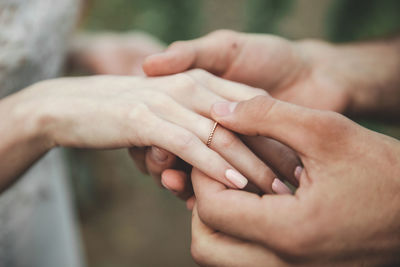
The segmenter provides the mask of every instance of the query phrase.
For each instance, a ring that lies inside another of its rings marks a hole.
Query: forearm
[[[0,100],[0,131],[1,135],[0,146],[0,191],[2,191],[11,184],[31,165],[51,148],[52,144],[48,142],[40,123],[40,119],[38,114],[39,107],[33,107],[27,103],[25,96],[25,92],[21,92]]]
[[[347,68],[343,68],[343,75],[349,77],[349,92],[351,92],[351,103],[349,113],[360,116],[370,115],[388,118],[394,118],[400,116],[400,37],[395,38],[351,45],[347,45],[339,46],[339,49],[348,63]]]
[[[320,42],[308,41],[301,42],[301,44],[306,50],[308,54],[312,54],[311,58],[315,68],[323,70],[325,75],[340,88],[348,93],[348,103],[346,113],[351,116],[374,116],[389,119],[397,118],[400,113],[400,36],[394,38],[347,44],[332,45]]]

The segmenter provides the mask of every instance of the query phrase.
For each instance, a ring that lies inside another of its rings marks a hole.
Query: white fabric
[[[53,150],[32,167],[20,180],[0,196],[0,266],[15,267],[31,266],[50,267],[56,266],[75,267],[82,266],[79,243],[76,232],[66,179],[68,178],[61,150]],[[79,4],[79,0],[0,0],[0,98],[17,91],[38,81],[58,76],[67,50],[69,36],[72,32],[77,17]]]

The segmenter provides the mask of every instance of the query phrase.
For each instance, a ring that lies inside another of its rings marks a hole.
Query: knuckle
[[[194,235],[192,235],[191,248],[191,254],[193,259],[197,264],[202,265],[202,266],[207,264],[206,260],[208,257],[206,250],[207,252],[207,247],[205,243],[204,238]]]
[[[197,89],[197,84],[195,79],[191,76],[186,73],[181,73],[173,75],[173,79],[174,78],[168,87],[167,91],[171,94],[175,95],[176,94],[182,95],[193,94]]]
[[[171,102],[171,98],[164,93],[157,92],[155,93],[151,93],[149,96],[150,101],[152,107],[158,110],[163,110],[169,106],[170,106]]]
[[[277,102],[271,98],[269,97],[260,95],[255,97],[251,100],[249,102],[245,102],[244,108],[245,112],[247,112],[252,116],[251,119],[258,123],[266,121],[273,107]]]
[[[125,109],[125,111],[127,114],[128,121],[134,121],[134,122],[138,121],[142,121],[148,116],[150,112],[149,108],[146,104],[142,103],[138,103],[134,105],[134,106],[127,109]]]
[[[172,137],[171,138],[171,145],[175,147],[177,151],[185,151],[191,149],[195,142],[196,138],[192,133],[185,131],[181,131],[183,132],[177,133]]]
[[[347,148],[351,147],[351,143],[348,142],[350,137],[351,137],[358,133],[354,130],[358,129],[346,118],[342,115],[338,113],[331,111],[314,111],[315,113],[311,116],[309,121],[311,130],[313,128],[314,135],[309,142],[318,142],[319,147],[323,148],[329,147],[332,143],[325,141],[328,140],[337,140],[334,142],[335,146],[339,146],[343,148]]]
[[[238,145],[239,141],[238,137],[236,135],[229,131],[224,129],[220,129],[220,131],[216,132],[216,146],[221,149],[227,150],[235,147]]]
[[[286,234],[292,238],[285,240],[281,239],[281,252],[283,256],[290,260],[297,261],[304,260],[314,255],[320,243],[321,239],[324,235],[323,228],[321,224],[320,215],[320,208],[316,208],[316,204],[314,207],[302,212],[302,216],[297,216],[297,219],[294,220],[293,225],[297,225],[299,227],[288,229]]]
[[[218,201],[216,197],[211,193],[209,194],[201,194],[200,196],[196,197],[196,201],[198,216],[201,221],[206,225],[210,225],[217,220],[218,220],[218,215],[214,207],[215,207],[215,203]]]

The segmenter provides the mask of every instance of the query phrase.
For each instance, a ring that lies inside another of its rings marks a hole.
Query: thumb
[[[269,137],[287,145],[296,151],[301,154],[305,154],[320,144],[324,136],[323,132],[331,126],[331,121],[329,117],[332,112],[313,110],[277,100],[269,96],[258,96],[247,101],[239,102],[222,102],[214,104],[211,111],[213,119],[223,126],[241,134],[252,136],[260,135]]]
[[[145,59],[142,66],[145,73],[149,76],[154,76],[169,75],[186,71],[192,66],[196,59],[195,45],[189,41],[185,42],[177,42],[168,47],[166,51],[156,54],[150,56]]]
[[[239,47],[243,40],[240,34],[230,31],[224,30],[220,30],[195,40],[185,41],[180,41],[172,43],[165,52],[153,55],[146,58],[143,64],[143,71],[149,76],[169,75],[183,72],[189,69],[200,68],[219,76],[224,74],[227,71],[234,61],[239,53]]]

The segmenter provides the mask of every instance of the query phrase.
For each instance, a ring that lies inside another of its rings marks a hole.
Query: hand
[[[173,43],[165,52],[148,57],[145,61],[143,67],[147,75],[152,76],[166,75],[181,72],[191,68],[199,68],[204,69],[225,79],[235,81],[264,89],[270,93],[273,97],[312,108],[332,110],[343,112],[348,106],[349,96],[343,85],[342,77],[336,75],[338,71],[328,64],[334,55],[333,49],[330,45],[320,42],[292,42],[276,36],[268,35],[247,34],[224,30],[219,30],[199,39]]]
[[[201,84],[201,77],[197,77],[198,72],[193,71],[168,77],[150,78],[111,76],[104,76],[84,78],[68,78],[42,82],[8,99],[9,106],[18,106],[30,118],[34,117],[26,127],[34,125],[41,136],[46,136],[50,147],[59,146],[86,148],[119,148],[137,146],[157,146],[173,153],[188,163],[201,169],[227,185],[236,188],[246,187],[247,181],[244,175],[257,186],[267,192],[272,193],[271,184],[276,175],[260,160],[233,134],[219,126],[209,149],[205,144],[214,122],[207,117],[213,103],[223,100],[223,95],[220,91],[225,81],[215,78],[215,85],[206,87]],[[259,89],[237,87],[236,94],[243,94],[243,89],[248,94],[259,95]]]
[[[136,147],[129,150],[131,156],[140,170],[144,173],[150,174],[154,179],[157,184],[162,185],[178,197],[187,201],[187,209],[192,210],[194,202],[192,185],[190,175],[192,167],[168,151],[155,147],[148,148]],[[295,187],[299,185],[298,181],[302,170],[301,163],[296,153],[288,147],[270,138],[261,137],[241,136],[241,140],[266,164],[273,170],[276,176],[272,183],[272,189],[274,193],[281,194],[293,193],[281,180],[289,182]],[[247,188],[248,191],[261,194],[266,193],[258,188]]]
[[[82,69],[93,74],[133,75],[143,75],[142,64],[145,58],[150,55],[162,51],[164,45],[155,38],[144,33],[133,32],[127,33],[104,33],[90,34],[86,33],[77,35],[74,39],[72,43],[70,62],[75,69]]]
[[[157,147],[149,148],[144,148],[136,147],[129,150],[130,154],[141,171],[150,174],[158,184],[162,183],[162,185],[184,200],[186,200],[192,196],[192,189],[189,177],[191,167],[171,153]],[[296,187],[299,184],[295,174],[297,169],[301,168],[301,162],[295,153],[288,147],[272,139],[261,137],[251,137],[241,136],[242,141],[265,163],[273,169],[275,177],[289,182]],[[191,75],[206,88],[214,88],[220,95],[220,99],[239,101],[252,98],[256,94],[267,95],[263,90],[241,85],[220,79],[202,70],[194,70]],[[273,184],[272,192],[279,193],[287,193],[291,191],[283,186],[277,178],[275,182],[269,181],[268,184]],[[260,188],[263,193],[271,191],[264,186]],[[209,111],[201,111],[209,117]],[[220,131],[218,126],[217,131]]]
[[[205,225],[199,217],[196,204],[194,206],[192,216],[192,236],[191,253],[194,260],[201,266],[236,267],[249,266],[254,267],[261,266],[259,267],[271,266],[275,267],[282,266],[289,266],[271,251],[267,250],[261,245],[236,238],[215,230]]]
[[[400,112],[399,88],[400,80],[398,73],[400,65],[400,58],[398,53],[400,45],[400,38],[377,40],[369,42],[339,45],[335,45],[315,40],[290,41],[276,36],[238,33],[224,30],[220,30],[196,40],[173,43],[165,52],[148,57],[145,61],[143,67],[147,75],[154,76],[171,74],[181,72],[191,68],[199,68],[204,69],[223,78],[243,83],[266,90],[275,98],[315,109],[330,110],[355,116],[378,115],[385,119],[399,119],[394,115]],[[379,71],[375,66],[380,66]]]
[[[299,154],[304,166],[300,179],[300,185],[295,195],[265,195],[261,197],[247,192],[231,190],[198,171],[193,171],[192,180],[196,198],[199,217],[207,226],[219,232],[247,241],[249,245],[258,244],[264,248],[264,255],[275,254],[285,263],[295,263],[314,264],[318,266],[359,266],[391,266],[399,264],[400,234],[400,144],[397,140],[368,130],[334,112],[312,110],[276,100],[267,96],[260,96],[248,101],[238,103],[220,103],[213,106],[213,118],[227,128],[242,134],[267,136],[275,139],[291,147]],[[199,253],[206,264],[216,254],[210,252],[206,255]],[[250,266],[262,258],[255,258],[244,265]],[[217,266],[224,265],[224,259],[219,258],[222,262]]]

